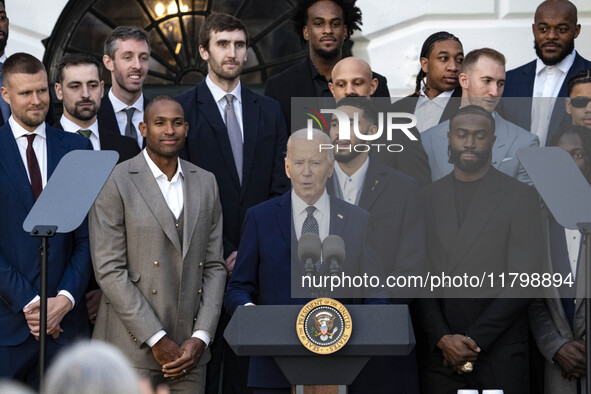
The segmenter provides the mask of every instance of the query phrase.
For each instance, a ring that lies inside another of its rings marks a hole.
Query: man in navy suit
[[[111,72],[111,80],[112,86],[107,95],[103,96],[98,116],[99,123],[110,130],[132,138],[137,141],[139,147],[144,146],[143,138],[139,130],[139,123],[143,121],[146,102],[142,91],[145,78],[148,72],[150,55],[150,45],[147,33],[143,29],[133,26],[117,26],[105,40],[103,60],[105,68]]]
[[[279,197],[256,206],[248,210],[243,229],[243,237],[240,246],[234,272],[227,286],[224,301],[226,310],[231,314],[241,305],[304,305],[306,298],[293,298],[291,289],[296,294],[309,294],[308,289],[298,287],[299,279],[304,275],[302,265],[297,256],[297,243],[303,233],[314,232],[322,239],[331,234],[339,235],[346,243],[346,258],[342,266],[343,273],[353,276],[363,271],[376,273],[375,267],[361,267],[360,263],[371,264],[376,259],[366,259],[369,253],[366,229],[370,215],[363,210],[329,195],[326,190],[326,183],[334,168],[333,150],[319,150],[320,144],[330,144],[330,138],[319,130],[313,130],[313,139],[307,139],[307,129],[302,129],[292,134],[288,142],[285,170],[293,185],[293,189]],[[250,360],[248,384],[255,391],[290,392],[289,384],[271,357],[254,357]],[[306,231],[315,227],[316,231]],[[320,267],[317,272],[325,272]],[[384,300],[373,300],[380,303]]]
[[[532,28],[535,40],[534,45],[538,59],[508,72],[506,78],[506,84],[503,96],[511,98],[534,98],[525,100],[509,99],[502,103],[501,113],[506,119],[539,136],[541,146],[545,146],[556,130],[570,122],[567,116],[562,100],[556,100],[555,97],[568,97],[567,92],[568,82],[579,70],[591,68],[591,62],[580,56],[574,48],[574,42],[580,32],[581,26],[577,22],[577,7],[569,1],[558,1],[546,0],[537,7]]]
[[[0,323],[0,375],[25,381],[34,386],[38,385],[38,336],[45,333],[39,333],[39,266],[38,241],[23,230],[22,225],[33,205],[61,158],[70,151],[80,149],[92,149],[90,142],[82,137],[60,131],[46,125],[44,121],[49,105],[49,93],[46,73],[41,62],[32,56],[24,53],[17,53],[8,58],[3,67],[3,79],[2,96],[11,106],[12,114],[7,123],[0,128],[0,215],[2,219],[0,230]],[[49,268],[48,287],[47,356],[49,363],[61,347],[70,343],[80,335],[88,335],[87,313],[83,297],[90,276],[91,270],[87,225],[85,221],[76,231],[65,234],[58,234],[52,238],[48,264]]]
[[[207,18],[199,33],[199,53],[208,64],[208,74],[205,80],[194,88],[176,97],[183,107],[189,127],[183,158],[214,174],[218,183],[223,214],[224,253],[229,275],[231,275],[240,241],[240,231],[247,209],[270,198],[284,193],[290,186],[283,170],[283,155],[286,147],[287,133],[279,102],[257,94],[241,85],[240,74],[246,60],[248,41],[247,29],[241,21],[228,14],[214,13]],[[222,316],[213,344],[212,361],[208,366],[206,392],[217,393],[217,381],[220,375],[219,364],[216,369],[216,360],[222,360],[215,346],[224,346],[222,334],[228,316]],[[231,367],[229,359],[235,357],[229,347],[225,346],[224,376],[224,386],[231,384],[232,392],[244,392],[246,384],[246,367]],[[243,372],[242,378],[232,379]]]

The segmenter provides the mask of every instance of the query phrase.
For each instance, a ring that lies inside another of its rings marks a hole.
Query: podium
[[[296,393],[304,393],[304,386],[339,386],[331,392],[345,393],[345,385],[350,385],[371,357],[376,356],[409,355],[416,342],[407,305],[346,305],[352,319],[352,330],[350,339],[345,346],[336,352],[328,355],[315,354],[305,348],[298,338],[296,330],[296,319],[303,305],[268,305],[264,306],[242,306],[238,307],[224,333],[224,337],[237,356],[272,356]],[[318,392],[315,388],[310,388],[309,392]],[[272,321],[272,329],[268,328]]]

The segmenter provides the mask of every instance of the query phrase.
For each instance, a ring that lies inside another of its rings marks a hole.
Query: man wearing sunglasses
[[[591,129],[591,69],[582,70],[569,80],[568,87],[568,98],[565,99],[566,105],[566,112],[572,117],[572,125],[583,126]]]

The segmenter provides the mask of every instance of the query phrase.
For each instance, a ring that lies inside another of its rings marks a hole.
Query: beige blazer
[[[89,213],[89,222],[92,260],[97,281],[103,292],[95,327],[93,337],[112,343],[123,351],[135,367],[160,370],[160,366],[154,359],[150,347],[144,342],[162,329],[179,345],[190,337],[195,330],[205,330],[213,340],[221,308],[226,276],[222,252],[222,215],[217,186],[214,175],[182,159],[181,166],[184,176],[184,222],[182,248],[175,225],[175,220],[143,155],[139,155],[116,166]],[[200,365],[206,363],[210,356],[207,348],[200,360]]]

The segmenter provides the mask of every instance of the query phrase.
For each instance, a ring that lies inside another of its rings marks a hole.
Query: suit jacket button
[[[156,260],[154,263],[154,266],[158,267],[159,265],[159,264]]]
[[[199,267],[202,267],[203,266],[203,262],[200,262],[199,265]]]
[[[154,295],[158,293],[158,291],[154,289],[153,291],[152,289],[152,294],[154,294]]]
[[[198,292],[198,294],[201,294],[202,293],[202,289],[199,289]]]

